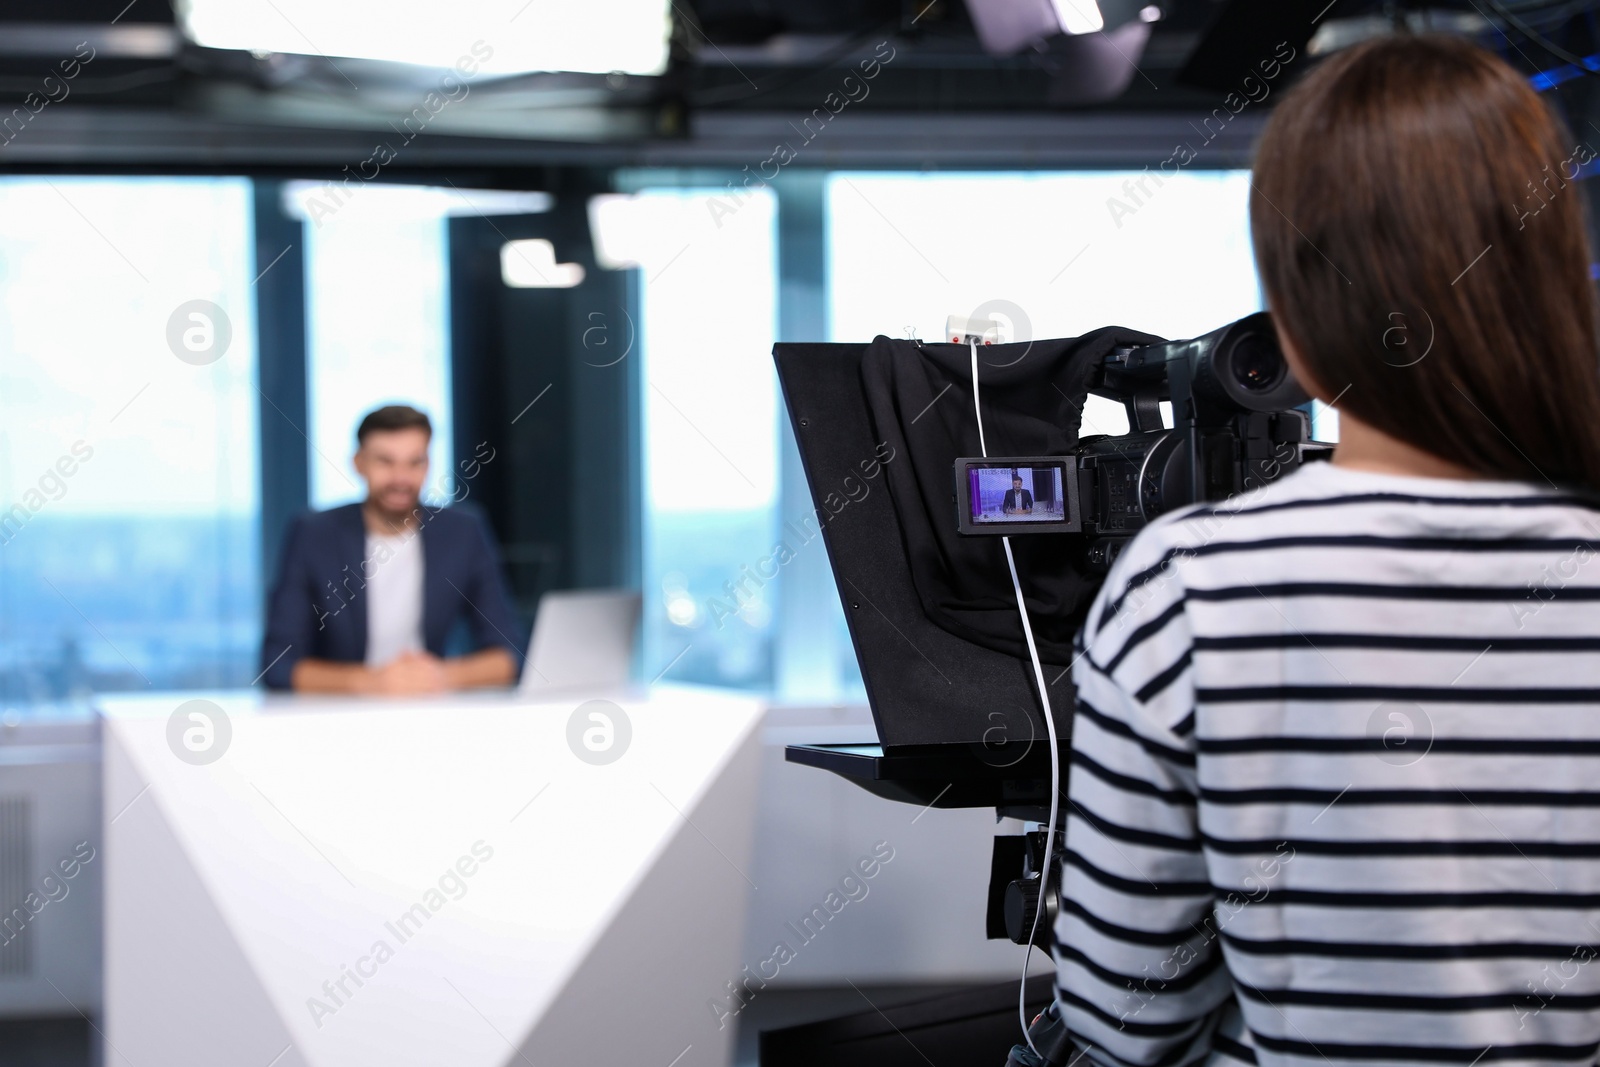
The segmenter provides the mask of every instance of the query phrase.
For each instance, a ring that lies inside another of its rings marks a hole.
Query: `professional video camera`
[[[778,344],[774,358],[878,732],[878,745],[794,745],[788,760],[837,772],[880,796],[925,807],[988,807],[1032,826],[995,840],[986,923],[988,937],[1047,944],[1057,902],[1044,864],[1050,837],[1051,732],[1065,749],[1073,706],[1072,641],[1109,566],[1134,534],[1157,516],[1194,501],[1220,500],[1281,477],[1331,449],[1310,439],[1306,396],[1290,376],[1268,314],[1260,312],[1195,339],[1172,341],[1112,326],[1072,339],[990,344],[958,328],[949,344],[880,336],[869,344]],[[1129,433],[1079,437],[1079,424],[1090,392],[1123,404]],[[1037,669],[1025,644],[1009,566],[1013,558],[1041,667]],[[1056,717],[1054,732],[1045,726],[1043,694]]]
[[[1124,403],[1132,432],[1122,436],[1099,435],[1081,440],[1068,454],[1059,456],[961,457],[955,461],[957,529],[967,535],[1074,533],[1089,543],[1086,559],[1102,573],[1136,532],[1158,515],[1194,501],[1222,499],[1274,480],[1327,447],[1309,441],[1309,416],[1298,408],[1309,400],[1288,372],[1268,314],[1259,313],[1192,340],[1113,348],[1097,365],[1088,391]],[[1174,425],[1164,427],[1160,404],[1170,400]],[[1021,482],[1016,507],[1007,506],[1008,495]]]

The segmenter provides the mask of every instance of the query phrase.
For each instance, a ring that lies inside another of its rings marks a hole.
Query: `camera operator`
[[[1056,925],[1057,1011],[1088,1060],[1104,1064],[1594,1062],[1600,1030],[1600,572],[1595,556],[1600,509],[1585,495],[1600,487],[1600,364],[1575,142],[1519,73],[1464,39],[1391,36],[1333,55],[1285,96],[1260,142],[1250,206],[1256,260],[1285,354],[1303,387],[1339,411],[1342,436],[1334,456],[1226,503],[1185,508],[1155,522],[1118,558],[1080,634],[1060,918]]]

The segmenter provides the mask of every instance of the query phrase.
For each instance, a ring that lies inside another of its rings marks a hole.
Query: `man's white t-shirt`
[[[409,534],[382,536],[367,533],[365,541],[366,553],[367,639],[366,666],[381,667],[406,651],[421,651],[425,648],[422,634],[424,565],[420,530]]]

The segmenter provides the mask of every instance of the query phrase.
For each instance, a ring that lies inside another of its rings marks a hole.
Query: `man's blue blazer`
[[[295,663],[306,657],[352,663],[365,662],[367,641],[366,580],[375,564],[366,558],[364,521],[359,503],[298,516],[288,529],[276,581],[269,596],[261,662],[264,685],[276,689],[289,689]],[[426,650],[443,657],[458,625],[466,624],[476,648],[505,647],[521,667],[525,639],[504,580],[499,553],[486,522],[475,511],[423,507],[419,520],[424,562],[423,635]]]

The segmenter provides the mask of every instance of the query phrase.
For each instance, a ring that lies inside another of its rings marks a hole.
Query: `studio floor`
[[[781,1028],[871,1009],[873,1005],[883,1009],[956,990],[957,986],[914,986],[896,985],[766,991],[751,1001],[737,1019],[738,1034],[734,1067],[758,1067],[759,1034],[762,1030]],[[21,1021],[0,1021],[0,1061],[8,1067],[104,1067],[91,1025],[80,1017]]]

